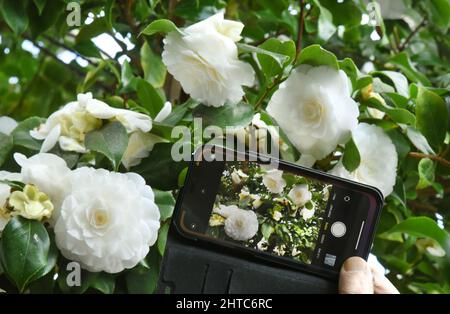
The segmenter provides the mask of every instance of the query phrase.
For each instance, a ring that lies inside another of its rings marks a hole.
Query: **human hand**
[[[339,293],[344,294],[398,294],[399,292],[391,282],[378,270],[371,266],[363,259],[359,257],[351,257],[345,261],[341,269],[339,281]]]

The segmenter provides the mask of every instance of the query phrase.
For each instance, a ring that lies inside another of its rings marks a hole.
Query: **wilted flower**
[[[47,195],[39,190],[36,186],[32,185],[26,185],[23,191],[14,191],[11,195],[9,199],[9,204],[13,207],[14,213],[28,219],[37,220],[41,220],[45,218],[50,218],[54,209],[54,207],[51,201]]]

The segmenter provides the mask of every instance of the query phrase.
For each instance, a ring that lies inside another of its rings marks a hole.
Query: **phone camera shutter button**
[[[345,235],[346,231],[346,226],[343,222],[339,221],[333,223],[330,230],[331,230],[332,235],[338,238],[339,238]]]

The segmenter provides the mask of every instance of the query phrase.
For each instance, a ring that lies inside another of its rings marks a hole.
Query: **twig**
[[[413,210],[417,210],[426,211],[434,213],[438,212],[438,210],[435,206],[427,204],[425,204],[415,201],[409,201],[408,204]]]
[[[83,59],[92,65],[97,66],[98,64],[89,59],[90,58],[85,57],[78,52],[72,48],[63,43],[62,43],[57,40],[56,40],[49,36],[45,35],[43,35],[44,38],[54,45],[64,49],[73,53],[79,57]]]
[[[422,159],[420,158],[427,158],[433,160],[442,164],[442,165],[447,167],[450,168],[450,162],[445,159],[441,157],[436,155],[432,155],[415,152],[409,152],[408,155],[410,157]]]
[[[268,86],[258,100],[256,101],[255,106],[254,105],[255,110],[259,109],[265,99],[274,88],[284,80],[281,79],[282,75],[281,73],[280,75],[275,78],[271,85]]]
[[[409,43],[411,40],[418,32],[423,26],[425,26],[427,20],[424,18],[421,22],[409,35],[405,40],[398,48],[399,52],[403,51]]]
[[[305,15],[304,8],[305,10],[304,0],[299,0],[300,10],[298,22],[298,29],[297,44],[297,48],[296,55],[294,63],[296,62],[299,56],[302,49],[302,43],[304,28],[304,23]]]

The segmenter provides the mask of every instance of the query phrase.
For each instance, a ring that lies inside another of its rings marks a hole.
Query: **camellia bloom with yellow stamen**
[[[65,198],[55,225],[55,239],[57,247],[66,258],[80,263],[84,269],[94,272],[104,271],[110,273],[117,273],[135,267],[148,253],[150,248],[156,241],[160,224],[160,213],[154,199],[154,193],[141,176],[134,173],[116,173],[105,170],[83,167],[73,171],[70,177],[71,190]]]
[[[267,171],[267,173],[263,175],[263,183],[269,191],[269,192],[277,194],[281,193],[286,185],[286,183],[282,176],[283,172],[283,171],[275,169],[270,169],[272,170]]]
[[[343,71],[326,66],[313,67],[309,65],[301,65],[293,71],[289,77],[273,95],[267,107],[267,112],[273,117],[292,143],[302,154],[300,163],[306,166],[312,166],[316,161],[324,158],[335,150],[338,144],[343,144],[350,138],[352,130],[357,127],[359,111],[358,104],[351,98],[351,85],[349,79]]]
[[[19,215],[25,218],[35,220],[41,220],[46,218],[50,218],[54,210],[54,206],[51,201],[47,194],[40,191],[36,186],[32,185],[26,185],[23,191],[14,191],[11,195],[9,199],[9,203],[13,209],[13,215]]]
[[[300,207],[305,205],[306,203],[310,201],[312,197],[312,193],[310,192],[307,184],[301,184],[293,187],[290,191],[288,195],[291,200],[292,200],[294,204]]]

